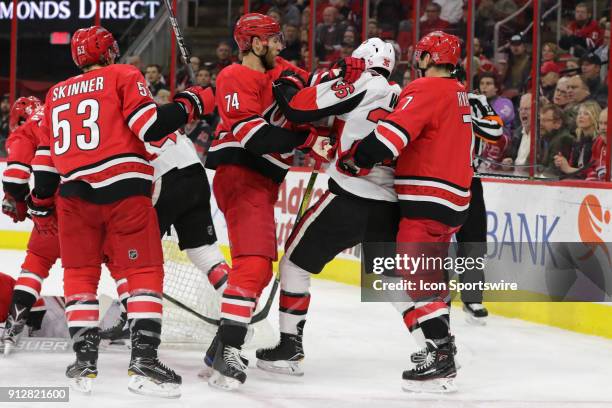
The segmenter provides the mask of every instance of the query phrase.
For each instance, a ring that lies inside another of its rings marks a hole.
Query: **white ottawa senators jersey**
[[[147,142],[145,146],[149,155],[148,159],[154,167],[154,180],[158,179],[168,172],[174,169],[182,169],[190,166],[194,164],[202,164],[195,148],[191,140],[187,137],[183,131],[178,130],[173,133],[156,142]]]
[[[325,82],[313,87],[303,89],[293,97],[286,109],[286,116],[292,120],[307,121],[316,117],[335,115],[333,130],[337,134],[338,145],[337,156],[342,152],[348,151],[355,142],[364,138],[374,130],[379,120],[384,118],[393,111],[397,103],[401,88],[396,84],[390,84],[385,77],[373,71],[365,71],[355,83],[347,84],[342,80]],[[369,199],[394,202],[398,199],[394,189],[394,168],[383,165],[376,165],[368,175],[361,177],[349,177],[337,171],[334,159],[327,171],[332,180],[342,189],[354,195]]]

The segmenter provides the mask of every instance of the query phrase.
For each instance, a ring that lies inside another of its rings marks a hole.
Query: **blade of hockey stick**
[[[217,319],[214,319],[203,315],[195,311],[184,304],[178,300],[167,294],[163,293],[163,298],[174,304],[176,306],[190,313],[194,316],[203,321],[210,324],[218,326],[221,322]]]
[[[309,206],[314,189],[314,185],[318,176],[322,162],[316,161],[308,182],[306,189],[298,210],[295,221],[293,225],[293,230],[297,225]],[[263,308],[252,318],[251,322],[256,323],[266,318],[269,312],[279,286],[280,278],[280,269],[274,280],[270,294]]]
[[[195,84],[195,74],[190,64],[190,54],[187,48],[181,31],[177,20],[172,8],[171,0],[163,0],[166,6],[168,11],[171,25],[174,32],[181,56],[190,77],[191,82]]]

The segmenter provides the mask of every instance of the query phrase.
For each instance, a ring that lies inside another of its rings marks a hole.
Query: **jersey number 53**
[[[74,142],[77,148],[84,151],[94,150],[99,146],[100,140],[100,130],[97,122],[99,115],[99,102],[94,99],[86,99],[81,101],[74,107],[72,103],[67,103],[54,107],[51,113],[52,129],[54,141],[53,147],[56,157],[69,151]]]

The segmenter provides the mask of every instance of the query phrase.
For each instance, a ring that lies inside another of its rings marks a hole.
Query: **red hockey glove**
[[[280,77],[274,82],[275,86],[279,85],[283,85],[285,84],[293,87],[299,90],[303,89],[306,85],[304,79],[296,73],[290,70],[286,70],[281,73]]]
[[[331,71],[333,76],[338,71],[337,77],[343,77],[345,81],[350,84],[355,82],[358,80],[365,69],[365,60],[361,58],[345,57],[335,63],[332,67]]]
[[[336,162],[336,167],[339,172],[348,176],[358,177],[367,175],[371,172],[371,168],[363,168],[356,165],[355,160],[355,153],[359,145],[360,141],[356,141],[351,147],[348,151],[340,153],[337,161]]]
[[[8,216],[12,218],[14,223],[20,222],[25,220],[27,213],[27,207],[25,201],[19,201],[12,197],[9,193],[5,192],[5,195],[2,202],[2,212]]]
[[[329,137],[319,135],[319,133],[315,127],[309,124],[296,125],[295,130],[300,131],[305,131],[309,132],[307,137],[303,144],[295,148],[303,152],[308,156],[312,157],[315,161],[323,163],[324,162],[328,162],[334,157],[335,149],[331,143]]]
[[[193,86],[183,91],[176,94],[173,101],[180,103],[185,109],[188,115],[187,123],[200,119],[204,116],[213,113],[215,106],[215,96],[212,87],[204,88],[200,86]]]
[[[28,214],[34,223],[36,228],[41,234],[48,235],[53,235],[57,234],[57,222],[54,204],[54,197],[50,197],[45,199],[39,199],[32,194],[27,197],[26,201],[28,209]]]

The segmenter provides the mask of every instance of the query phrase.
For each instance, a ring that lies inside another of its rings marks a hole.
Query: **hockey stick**
[[[172,7],[171,0],[163,0],[166,6],[169,14],[170,19],[170,23],[174,32],[181,56],[190,77],[191,82],[194,84],[196,83],[195,74],[190,63],[190,55],[187,48],[177,20]]]
[[[314,185],[318,176],[322,162],[316,161],[308,182],[304,195],[300,204],[292,230],[290,234],[291,235],[309,206],[312,198],[312,194],[314,190]],[[278,290],[280,279],[280,268],[274,280],[273,285],[266,303],[259,313],[253,316],[251,323],[255,323],[266,318],[271,308],[272,303]]]

